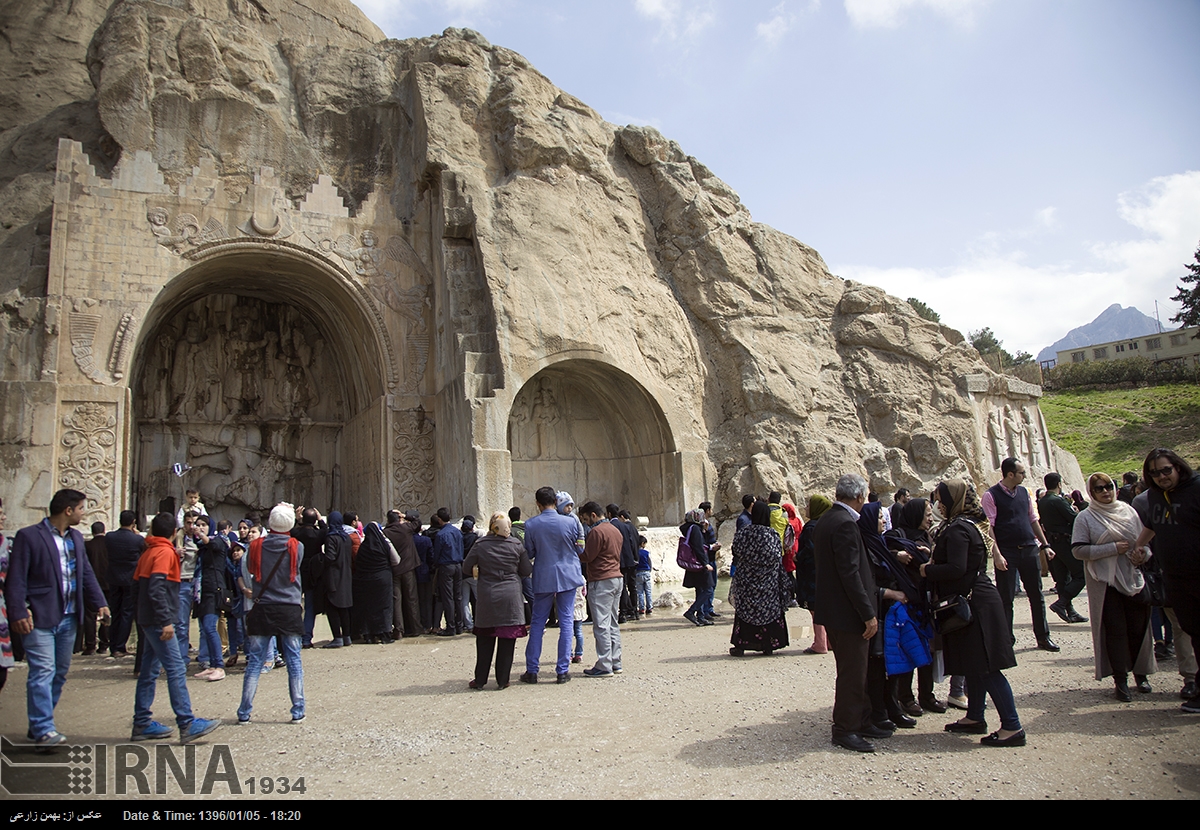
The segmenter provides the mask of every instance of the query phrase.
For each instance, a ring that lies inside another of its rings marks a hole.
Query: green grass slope
[[[1077,457],[1085,475],[1100,471],[1115,476],[1129,470],[1140,472],[1148,450],[1161,446],[1173,449],[1194,466],[1200,464],[1200,384],[1175,384],[1133,389],[1069,390],[1045,395],[1040,403],[1051,438]]]

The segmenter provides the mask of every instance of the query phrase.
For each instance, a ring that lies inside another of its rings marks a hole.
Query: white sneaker
[[[966,711],[968,708],[968,700],[964,697],[947,696],[947,705],[954,708]]]

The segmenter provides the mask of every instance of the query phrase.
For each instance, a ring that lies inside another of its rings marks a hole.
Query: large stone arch
[[[390,460],[387,396],[396,382],[395,358],[382,320],[361,287],[334,265],[281,241],[232,240],[203,246],[187,255],[193,263],[168,282],[154,299],[142,323],[132,362],[131,487],[139,512],[152,513],[163,495],[181,496],[185,487],[197,486],[215,518],[234,518],[250,508],[265,508],[281,499],[328,508],[356,509],[365,515],[381,515],[387,501]],[[193,467],[180,481],[170,470],[175,462]]]
[[[681,463],[674,436],[660,404],[647,389],[629,374],[597,360],[571,359],[545,367],[528,380],[515,395],[508,419],[507,441],[511,459],[514,504],[533,506],[535,489],[546,484],[569,491],[580,505],[586,499],[620,503],[635,513],[649,517],[652,524],[668,524],[677,521],[684,506]]]

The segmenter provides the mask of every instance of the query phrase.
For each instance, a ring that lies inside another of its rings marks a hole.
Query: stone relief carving
[[[511,451],[514,458],[526,460],[559,459],[560,432],[564,432],[560,425],[565,425],[559,411],[559,395],[556,389],[557,383],[552,378],[543,378],[534,386],[527,385],[518,395],[513,405],[511,417],[515,425],[511,432]]]
[[[998,469],[1004,458],[1013,457],[1025,463],[1032,469],[1046,469],[1051,457],[1045,427],[1032,406],[1022,406],[1010,403],[989,407],[986,434],[993,469]]]
[[[72,355],[81,372],[94,382],[103,384],[108,381],[96,361],[94,346],[95,337],[102,319],[101,315],[91,313],[87,310],[96,306],[98,301],[88,298],[81,298],[74,301],[69,320],[69,336]]]
[[[122,315],[115,334],[108,365],[108,369],[115,380],[121,380],[124,376],[124,367],[133,339],[130,330],[134,315],[128,311]]]
[[[202,227],[196,215],[188,213],[179,214],[172,225],[169,214],[163,207],[149,207],[146,214],[150,229],[160,245],[167,248],[177,255],[181,255],[186,251],[197,246],[227,238],[228,234],[222,223],[214,217],[210,217]]]
[[[434,446],[434,425],[422,407],[394,412],[393,419],[395,458],[394,478],[397,503],[405,509],[414,508],[424,513],[432,508],[432,500],[435,467]]]
[[[158,419],[228,424],[247,419],[339,421],[343,415],[342,382],[327,353],[326,342],[315,325],[295,307],[250,298],[221,295],[188,305],[161,327],[136,392],[145,403],[147,414]]]
[[[59,487],[79,490],[88,496],[88,512],[108,517],[112,511],[112,487],[115,476],[116,462],[115,447],[117,443],[116,424],[116,405],[92,402],[65,405],[67,412],[62,421],[64,429],[60,441],[60,454],[58,462]]]

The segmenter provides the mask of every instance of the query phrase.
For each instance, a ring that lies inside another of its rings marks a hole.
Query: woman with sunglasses
[[[1131,506],[1117,499],[1115,482],[1105,473],[1094,473],[1087,482],[1092,504],[1076,518],[1072,538],[1072,552],[1077,559],[1084,561],[1094,652],[1095,676],[1098,681],[1112,675],[1115,686],[1115,697],[1124,703],[1133,700],[1128,684],[1128,673],[1133,672],[1139,693],[1148,693],[1152,690],[1146,676],[1156,670],[1150,626],[1150,607],[1141,597],[1146,582],[1139,566],[1149,557],[1149,550],[1136,544],[1142,524]]]

